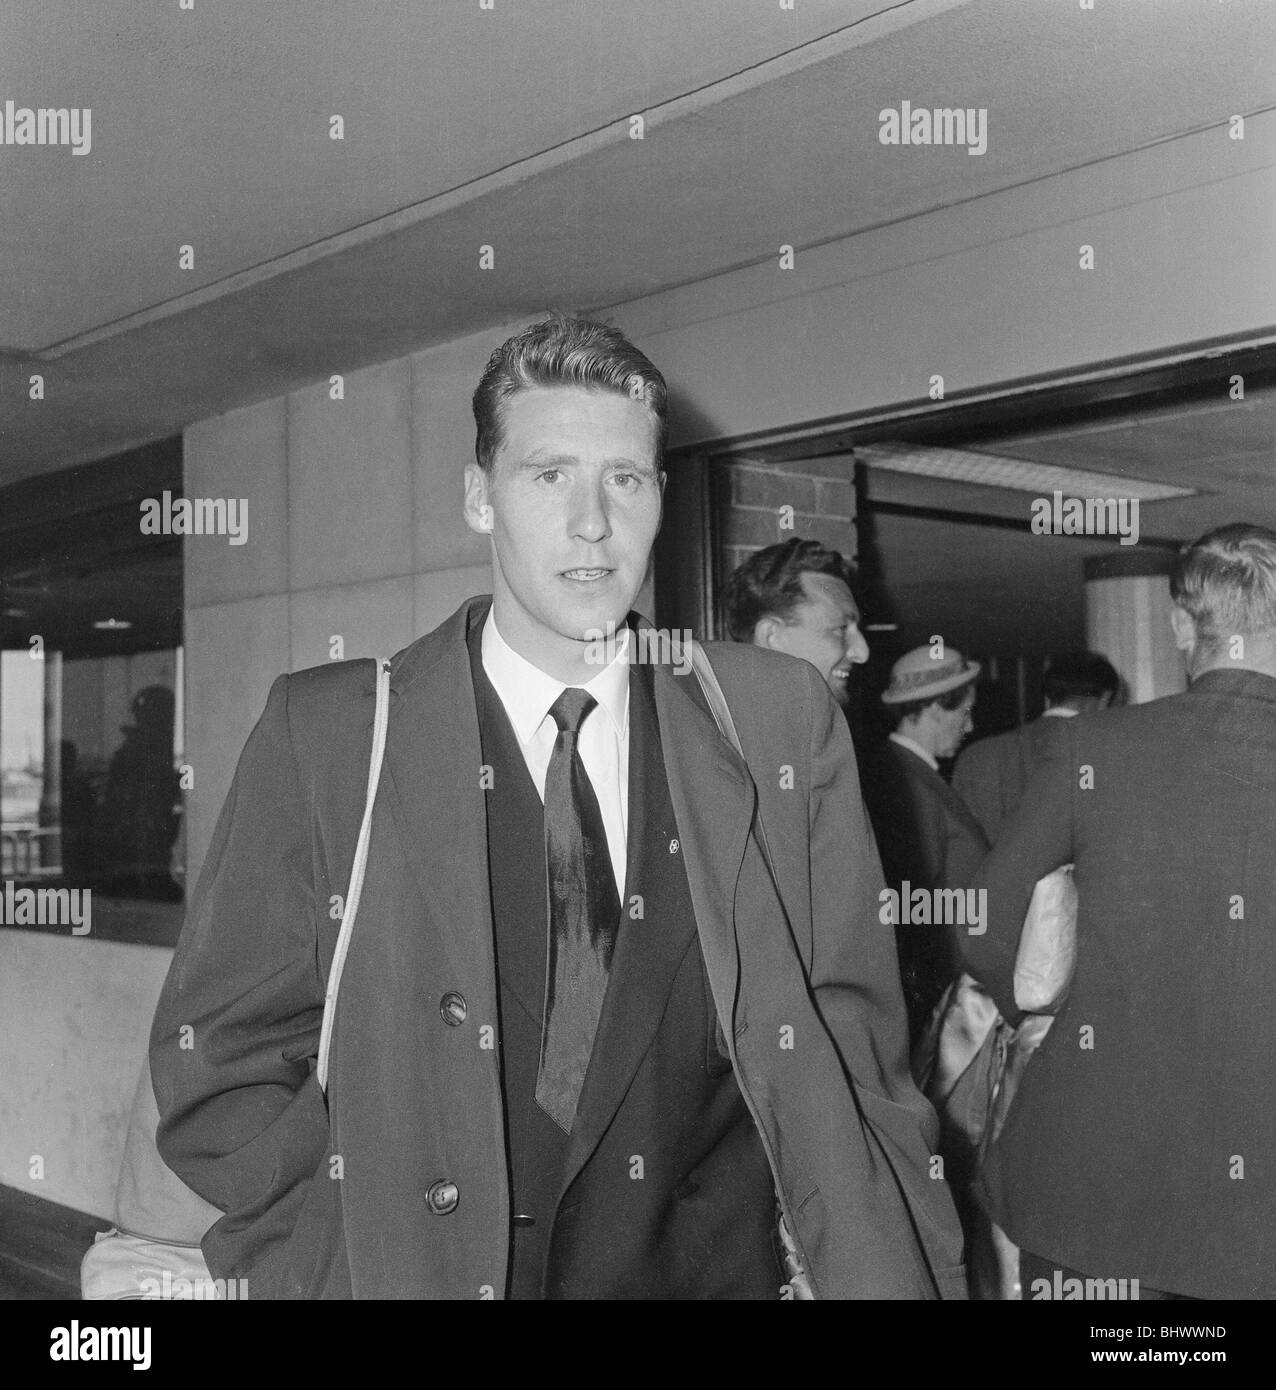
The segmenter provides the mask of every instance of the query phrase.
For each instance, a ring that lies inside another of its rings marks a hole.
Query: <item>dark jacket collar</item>
[[[1276,678],[1259,672],[1243,669],[1214,668],[1203,673],[1195,679],[1184,693],[1191,695],[1210,694],[1225,694],[1243,698],[1260,700],[1276,704]]]

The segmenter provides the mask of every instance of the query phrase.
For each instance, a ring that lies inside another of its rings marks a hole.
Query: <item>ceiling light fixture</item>
[[[1087,498],[1121,497],[1150,502],[1197,495],[1197,490],[1135,478],[1037,463],[960,450],[888,442],[855,449],[855,458],[868,466],[894,472],[1033,493],[1043,497],[1058,491],[1068,497]]]

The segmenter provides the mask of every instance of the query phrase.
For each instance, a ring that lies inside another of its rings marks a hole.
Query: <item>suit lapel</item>
[[[479,982],[495,996],[495,963],[488,877],[486,819],[480,780],[481,744],[466,638],[470,623],[482,621],[491,600],[485,597],[470,600],[448,622],[406,650],[392,678],[383,790],[425,908],[439,932],[455,979]]]

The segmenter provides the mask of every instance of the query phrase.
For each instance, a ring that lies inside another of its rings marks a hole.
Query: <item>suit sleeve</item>
[[[326,1104],[314,1073],[325,988],[317,962],[309,804],[298,774],[289,731],[287,675],[273,684],[263,715],[246,743],[218,823],[156,1011],[151,1035],[150,1060],[160,1119],[156,1140],[163,1160],[195,1191],[225,1213],[204,1238],[204,1254],[216,1278],[259,1273],[253,1296],[264,1297],[283,1255],[310,1178],[322,1162],[328,1135]]]
[[[1014,967],[1023,925],[1037,880],[1074,858],[1073,798],[1079,785],[1080,765],[1073,728],[1067,728],[1065,738],[1055,741],[1036,771],[1014,816],[1007,822],[997,842],[974,877],[974,887],[987,890],[986,926],[982,935],[965,935],[963,949],[968,970],[988,989],[1005,1019],[1016,1024],[1024,1015],[1014,1002]]]
[[[817,672],[810,671],[811,744],[810,853],[813,937],[811,981],[816,1006],[856,1087],[858,1103],[878,1134],[926,1242],[933,1272],[956,1270],[962,1264],[962,1238],[945,1185],[929,1179],[930,1160],[938,1145],[938,1120],[910,1077],[907,1027],[893,926],[880,921],[881,893],[885,883],[864,809],[854,753],[846,723]]]

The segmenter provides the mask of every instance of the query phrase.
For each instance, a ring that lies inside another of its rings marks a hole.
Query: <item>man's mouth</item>
[[[850,668],[847,666],[834,667],[830,674],[832,678],[844,681],[849,680],[850,676]]]
[[[561,572],[561,577],[573,582],[582,583],[590,583],[597,582],[611,575],[613,571],[608,568],[577,568]]]

